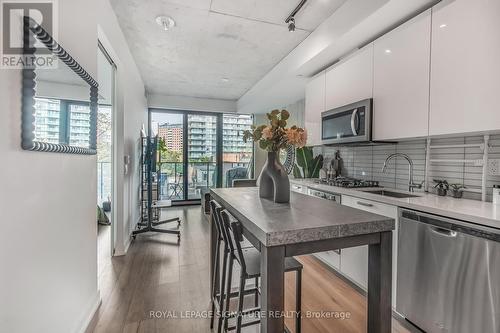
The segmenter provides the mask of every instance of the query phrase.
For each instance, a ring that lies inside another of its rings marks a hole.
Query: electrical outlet
[[[500,159],[492,159],[488,160],[488,174],[491,176],[500,176]]]

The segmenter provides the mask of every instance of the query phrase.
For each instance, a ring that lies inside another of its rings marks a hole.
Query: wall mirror
[[[34,151],[96,155],[98,84],[42,27],[29,18],[24,18],[24,54],[35,58],[45,56],[49,49],[52,59],[58,62],[56,66],[32,66],[23,68],[22,135],[22,145],[23,149]]]

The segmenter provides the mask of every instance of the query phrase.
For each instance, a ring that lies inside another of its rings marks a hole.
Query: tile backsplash
[[[339,150],[343,163],[342,175],[363,179],[380,181],[381,186],[406,190],[408,186],[408,164],[405,159],[398,158],[391,160],[384,174],[382,170],[383,164],[387,156],[396,152],[408,154],[414,162],[414,174],[415,182],[424,182],[425,172],[426,144],[425,138],[391,144],[383,144],[368,146],[324,146],[315,148],[315,153],[323,153],[325,160],[324,166],[327,166],[334,156],[336,151]],[[469,163],[441,162],[439,163],[431,163],[428,176],[430,193],[434,191],[432,179],[445,179],[450,183],[460,183],[465,185],[468,190],[481,190],[482,167]],[[483,154],[480,148],[474,147],[465,148],[449,148],[431,149],[431,159],[482,159]],[[432,139],[432,145],[446,145],[479,143],[483,142],[483,136],[460,137]],[[500,135],[492,135],[490,138],[489,159],[500,159]],[[492,188],[494,184],[500,184],[500,176],[491,176],[487,175],[487,200],[492,201]],[[467,192],[463,193],[465,198],[481,200],[481,193]]]

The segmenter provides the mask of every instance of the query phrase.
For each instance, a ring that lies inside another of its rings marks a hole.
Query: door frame
[[[108,52],[102,42],[98,38],[98,52],[102,52],[102,53],[111,65],[113,69],[112,80],[112,94],[111,101],[112,99],[111,112],[111,161],[111,192],[112,196],[111,201],[111,227],[110,238],[111,256],[115,256],[116,226],[116,220],[115,218],[118,207],[116,192],[116,173],[115,166],[118,164],[116,151],[116,123],[117,97],[117,86],[116,82],[117,72],[117,65]]]

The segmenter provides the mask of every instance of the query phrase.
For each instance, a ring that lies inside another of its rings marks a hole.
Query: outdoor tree
[[[159,140],[158,146],[158,150],[160,153],[162,162],[180,162],[182,161],[182,157],[181,153],[168,148],[166,144],[164,139],[160,137]]]
[[[111,162],[111,141],[112,125],[111,112],[110,108],[99,106],[97,117],[97,142],[98,162]]]

